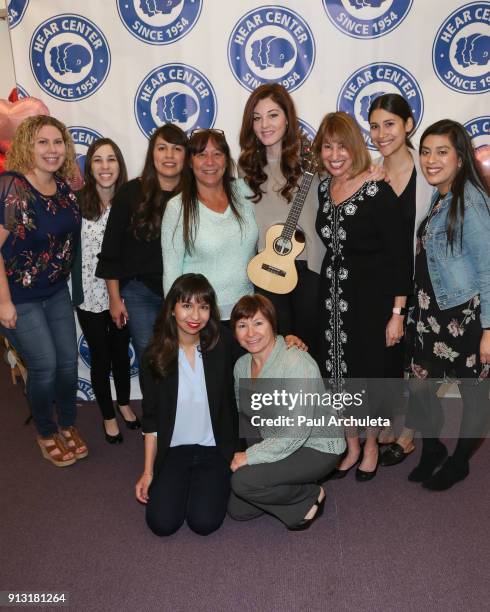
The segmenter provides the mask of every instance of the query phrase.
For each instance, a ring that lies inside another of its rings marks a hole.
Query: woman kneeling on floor
[[[261,441],[251,446],[244,452],[236,452],[231,465],[233,473],[229,513],[235,520],[248,520],[259,516],[265,512],[277,517],[291,530],[301,530],[309,527],[322,513],[325,499],[325,490],[316,483],[327,476],[336,466],[340,455],[345,449],[345,442],[340,427],[325,428],[319,425],[299,427],[298,411],[278,406],[275,414],[273,409],[267,416],[279,416],[287,413],[293,421],[284,427],[259,427]],[[318,366],[310,355],[294,347],[288,350],[283,337],[277,334],[277,323],[275,310],[269,299],[261,295],[242,297],[232,311],[230,324],[240,345],[248,352],[237,361],[234,372],[236,392],[240,385],[241,379],[280,379],[288,387],[288,379],[295,389],[295,382],[290,379],[308,379],[322,383]],[[324,408],[327,423],[335,410]],[[239,407],[249,416],[248,404]]]
[[[207,535],[219,528],[224,520],[230,489],[230,462],[237,445],[238,418],[233,386],[233,340],[230,333],[220,325],[220,317],[214,290],[202,274],[187,273],[181,276],[172,285],[156,322],[154,335],[144,355],[142,376],[143,396],[143,430],[145,434],[145,469],[136,486],[136,498],[146,505],[146,522],[155,535],[163,536],[175,533],[185,521],[192,530],[201,535]]]

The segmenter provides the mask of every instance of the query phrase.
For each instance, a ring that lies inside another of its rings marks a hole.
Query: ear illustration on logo
[[[278,82],[291,92],[300,87],[310,74],[315,60],[316,47],[312,32],[306,21],[297,13],[284,7],[274,6],[263,6],[249,12],[242,16],[235,25],[230,35],[228,43],[228,61],[233,74],[239,83],[249,91],[265,83]]]
[[[441,25],[434,40],[432,52],[432,59],[434,71],[441,82],[446,86],[454,91],[465,94],[479,94],[488,92],[490,88],[490,73],[489,69],[490,55],[490,23],[488,2],[481,1],[465,4],[446,18]]]
[[[217,110],[217,101],[215,92],[211,83],[203,73],[188,65],[171,63],[155,68],[145,77],[138,87],[134,101],[134,111],[138,125],[145,136],[150,137],[154,130],[165,123],[170,122],[178,124],[183,130],[189,133],[196,128],[206,128],[214,126]]]
[[[386,36],[401,24],[412,8],[413,0],[323,0],[323,5],[327,16],[334,26],[344,34],[353,38],[368,39]]]
[[[128,32],[140,41],[152,45],[168,45],[186,36],[193,28],[199,19],[201,13],[203,0],[117,0],[117,8],[121,21]]]
[[[51,97],[68,102],[84,99],[94,94],[104,83],[109,73],[111,60],[109,45],[103,33],[98,26],[86,18],[73,14],[61,14],[53,17],[43,22],[35,29],[30,42],[30,59],[32,72],[39,86]]]
[[[157,98],[156,103],[156,112],[159,118],[163,122],[171,122],[186,123],[198,110],[198,105],[194,98],[188,94],[176,92],[173,92],[167,95]]]
[[[337,110],[346,112],[355,118],[360,127],[369,150],[376,150],[370,138],[368,114],[370,106],[374,99],[385,93],[397,93],[404,97],[410,105],[415,119],[416,127],[420,124],[423,115],[424,103],[421,89],[413,75],[405,68],[397,64],[386,62],[382,62],[363,66],[356,71],[343,83],[337,99]]]

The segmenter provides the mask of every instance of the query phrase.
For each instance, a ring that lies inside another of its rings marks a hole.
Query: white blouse
[[[109,308],[109,298],[106,286],[105,280],[95,277],[95,271],[98,261],[97,255],[100,253],[105,230],[110,210],[110,206],[108,206],[98,220],[94,221],[83,218],[81,230],[82,270],[82,284],[84,297],[84,301],[79,307],[80,309],[95,313],[99,313]]]
[[[190,365],[183,349],[179,347],[178,366],[178,390],[176,414],[175,422],[170,447],[185,445],[216,446],[210,414],[202,355],[200,351],[196,345],[195,349],[194,370]]]

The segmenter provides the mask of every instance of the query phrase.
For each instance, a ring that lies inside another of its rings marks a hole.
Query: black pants
[[[195,445],[183,445],[169,448],[161,470],[155,477],[149,489],[149,499],[146,509],[146,521],[151,530],[158,536],[167,536],[176,532],[186,520],[190,529],[201,535],[208,535],[220,527],[224,519],[230,492],[230,479],[231,473],[229,465],[218,448]]]
[[[308,269],[306,262],[295,260],[298,277],[298,282],[294,290],[288,294],[276,294],[256,287],[256,291],[270,299],[276,309],[278,324],[278,333],[282,335],[293,334],[299,337],[308,345],[310,353],[314,359],[318,361],[318,336],[322,333],[318,325],[319,290],[320,275]]]
[[[90,351],[91,361],[91,381],[95,396],[102,413],[104,419],[108,420],[115,417],[109,377],[112,369],[118,405],[125,405],[129,404],[130,388],[130,362],[128,353],[129,341],[129,332],[127,326],[120,330],[113,323],[108,310],[98,313],[93,313],[77,308],[78,319]]]
[[[336,467],[339,459],[338,455],[320,452],[314,449],[302,447],[284,459],[276,462],[250,465],[246,465],[235,471],[232,477],[232,490],[228,510],[230,516],[236,520],[247,520],[257,517],[266,512],[275,516],[288,526],[296,525],[302,520],[318,499],[320,488],[316,481],[322,479]]]

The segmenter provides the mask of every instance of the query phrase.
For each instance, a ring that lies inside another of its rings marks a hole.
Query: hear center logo
[[[103,85],[110,68],[110,52],[108,43],[102,31],[92,22],[86,18],[73,14],[62,14],[46,20],[35,29],[30,42],[30,54],[31,68],[35,78],[41,88],[52,97],[65,101],[75,101],[89,97]]]
[[[473,146],[476,148],[483,146],[490,146],[490,116],[480,116],[469,121],[464,124],[465,129],[471,137]]]
[[[85,366],[90,369],[91,367],[91,359],[90,350],[84,335],[81,334],[78,341],[78,349],[80,357]],[[138,375],[138,363],[134,349],[131,343],[129,346],[128,353],[130,360],[130,376],[134,377]],[[112,379],[112,371],[110,375]]]
[[[86,379],[79,377],[77,381],[77,392],[76,397],[84,401],[88,401],[92,402],[96,400],[92,385],[90,381]]]
[[[408,14],[412,6],[413,0],[323,0],[324,8],[328,17],[335,27],[345,34],[353,38],[368,39],[376,38],[386,35],[398,27]]]
[[[190,32],[198,20],[202,9],[202,0],[117,0],[117,6],[119,15],[126,29],[134,36],[143,42],[154,45],[165,45],[170,44],[180,39]]]
[[[134,102],[134,110],[137,122],[142,132],[148,137],[160,126],[169,122],[178,124],[184,131],[189,132],[196,128],[208,128],[213,126],[217,111],[217,102],[216,95],[210,81],[198,70],[188,65],[175,63],[160,66],[152,70],[139,85]]]
[[[408,70],[396,64],[386,62],[367,65],[354,72],[344,83],[337,98],[337,109],[348,113],[355,118],[360,126],[368,148],[376,150],[370,138],[368,112],[372,101],[381,95],[388,93],[396,93],[402,95],[409,103],[415,119],[416,127],[421,123],[424,106],[422,92],[416,80]]]
[[[7,8],[8,22],[9,29],[12,29],[18,25],[22,19],[29,3],[29,0],[8,0],[7,4]]]
[[[96,140],[102,138],[101,134],[93,129],[82,126],[70,126],[68,129],[72,137],[75,146],[76,154],[76,160],[80,169],[82,178],[84,176],[85,162],[87,151],[90,145]]]
[[[299,123],[300,132],[302,136],[305,136],[312,143],[316,135],[316,131],[310,124],[305,121],[301,119],[298,119]]]
[[[468,94],[478,94],[488,92],[490,88],[490,7],[488,2],[475,2],[465,5],[451,14],[440,27],[434,40],[432,57],[434,70],[443,84],[455,91]]]
[[[240,84],[250,91],[265,83],[278,82],[291,92],[298,88],[310,74],[315,58],[315,43],[310,27],[300,15],[287,8],[276,6],[264,6],[248,12],[235,24],[228,41],[228,59],[231,70]]]
[[[20,99],[30,97],[29,93],[18,83],[16,83],[16,87],[19,100]]]

